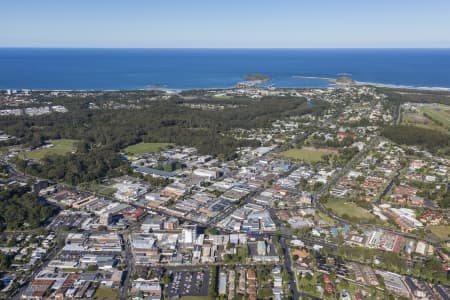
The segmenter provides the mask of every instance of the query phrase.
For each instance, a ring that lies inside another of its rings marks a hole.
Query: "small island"
[[[271,77],[268,76],[263,74],[253,73],[249,73],[251,74],[247,74],[243,75],[243,78],[248,81],[256,81],[263,82],[271,80]]]
[[[342,85],[354,85],[355,83],[356,82],[352,79],[346,76],[341,76],[343,77],[340,77],[334,80],[335,84]]]

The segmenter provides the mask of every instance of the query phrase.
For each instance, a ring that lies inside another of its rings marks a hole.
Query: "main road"
[[[293,299],[297,300],[303,298],[318,300],[321,299],[311,295],[310,295],[301,291],[299,291],[296,280],[295,272],[292,268],[292,262],[285,239],[283,236],[281,239],[280,237],[280,243],[282,250],[282,254],[284,258],[284,267],[287,272],[288,272],[289,276],[289,281],[290,289],[292,293]]]

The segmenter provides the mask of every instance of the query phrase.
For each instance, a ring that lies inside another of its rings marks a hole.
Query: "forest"
[[[238,141],[227,135],[227,130],[234,128],[241,128],[248,129],[266,127],[275,120],[282,117],[305,114],[320,110],[322,105],[310,106],[304,100],[297,98],[274,99],[269,97],[257,101],[241,100],[240,108],[229,108],[218,111],[204,111],[183,106],[179,104],[196,101],[174,97],[168,100],[147,102],[138,109],[105,109],[91,110],[86,107],[86,102],[92,102],[96,99],[68,99],[71,103],[65,105],[71,108],[68,114],[53,114],[45,116],[29,118],[23,117],[2,117],[0,120],[3,130],[9,134],[18,137],[21,143],[26,143],[33,147],[41,145],[44,140],[64,138],[81,140],[90,147],[102,147],[117,151],[129,145],[141,142],[166,142],[197,147],[201,153],[223,154],[227,157],[232,156],[237,147],[249,144],[254,146],[254,142]],[[218,100],[211,100],[216,104],[221,104]]]
[[[447,134],[436,130],[407,125],[402,125],[398,126],[386,126],[382,131],[383,136],[390,139],[395,142],[399,144],[410,145],[415,145],[434,153],[439,153],[444,155],[448,155],[450,151],[450,136]]]
[[[54,155],[46,156],[40,163],[32,162],[20,159],[16,159],[16,164],[19,169],[30,175],[42,178],[45,178],[57,181],[62,181],[74,186],[84,182],[97,181],[108,176],[118,176],[124,174],[129,174],[132,168],[112,150],[104,149],[96,149],[95,151],[79,152],[62,156],[63,155]]]
[[[407,102],[426,103],[435,103],[450,104],[450,93],[446,91],[424,91],[404,89],[400,89],[382,88],[380,87],[376,89],[381,93],[389,97],[388,98],[390,103],[399,104]]]
[[[74,154],[63,156],[51,156],[46,158],[39,164],[16,161],[19,169],[24,170],[32,175],[64,181],[70,184],[77,184],[110,175],[112,170],[122,167],[121,173],[126,172],[119,158],[119,154],[125,147],[141,142],[163,142],[196,147],[200,154],[210,154],[226,159],[232,159],[236,157],[235,151],[242,146],[259,146],[259,142],[252,140],[238,140],[229,134],[230,130],[237,128],[249,129],[269,127],[273,121],[282,118],[310,113],[318,113],[326,107],[323,103],[308,104],[305,99],[292,97],[275,98],[267,97],[256,100],[245,98],[231,100],[237,107],[206,111],[187,107],[182,104],[193,103],[229,104],[230,100],[200,99],[194,97],[187,100],[176,95],[166,100],[148,100],[153,97],[145,98],[145,92],[112,92],[95,94],[88,97],[55,97],[51,102],[66,106],[70,112],[63,114],[54,114],[37,117],[0,117],[0,123],[5,132],[18,138],[18,143],[27,145],[32,148],[40,146],[48,139],[72,139],[79,140],[78,151]],[[103,108],[93,109],[89,108],[91,102]],[[118,108],[104,108],[105,105]]]
[[[32,229],[39,227],[43,223],[55,212],[55,209],[49,206],[43,205],[36,194],[32,192],[28,186],[23,187],[16,186],[12,187],[4,188],[0,190],[0,231],[7,230]]]

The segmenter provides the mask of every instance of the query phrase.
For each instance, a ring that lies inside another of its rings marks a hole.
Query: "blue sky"
[[[1,0],[0,5],[0,47],[101,47],[216,48],[354,48],[388,47],[413,48],[417,47],[450,48],[450,0],[259,0]]]

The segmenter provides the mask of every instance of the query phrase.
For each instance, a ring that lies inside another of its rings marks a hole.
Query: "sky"
[[[444,0],[172,0],[0,0],[0,47],[66,47],[171,48],[450,48],[450,0]]]

